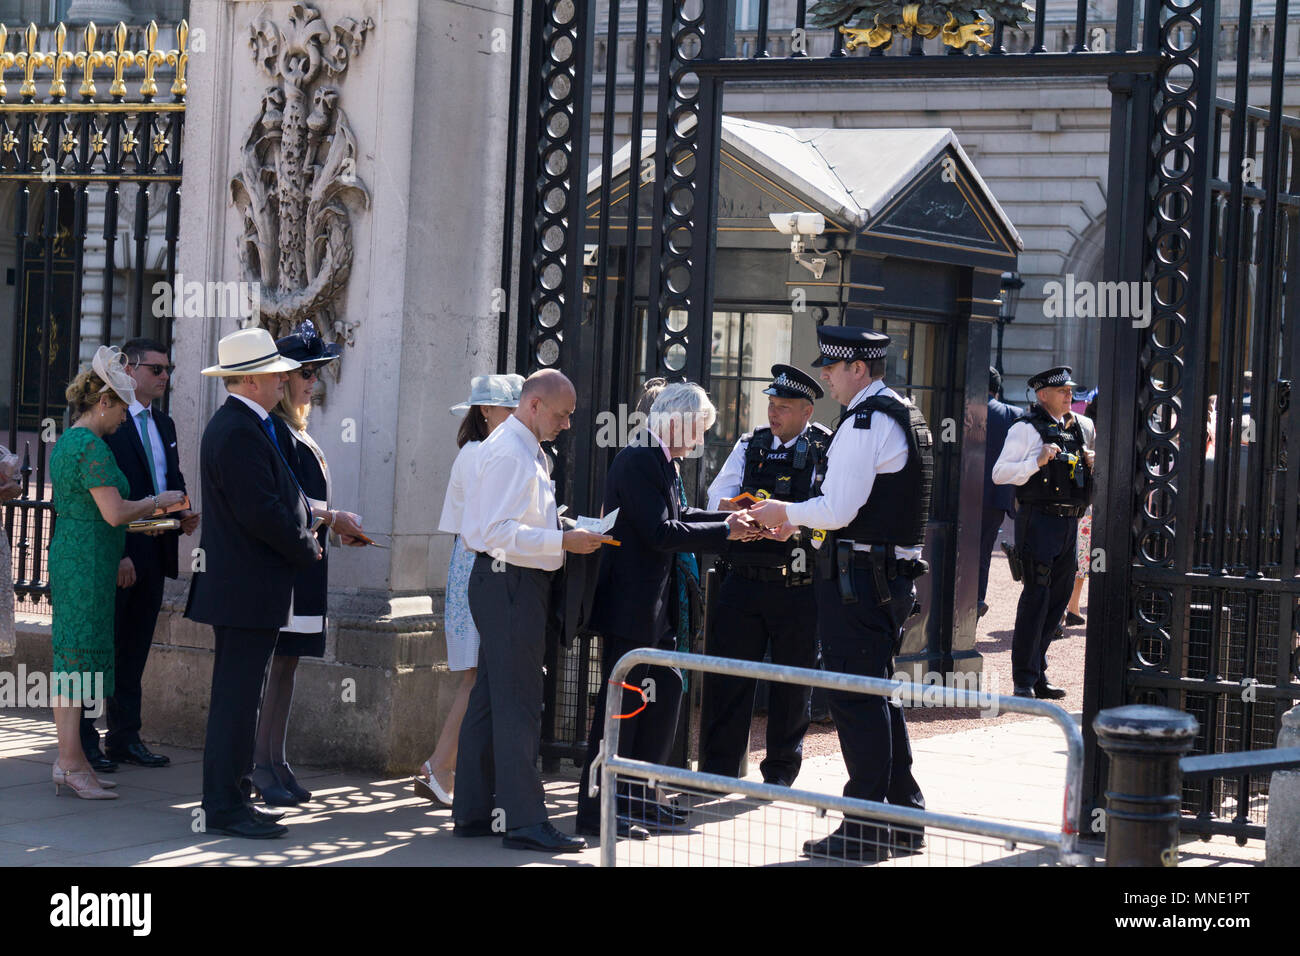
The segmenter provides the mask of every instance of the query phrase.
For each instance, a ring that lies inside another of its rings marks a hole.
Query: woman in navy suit
[[[294,333],[276,341],[276,348],[282,356],[298,361],[301,367],[289,373],[282,400],[272,412],[278,446],[311,506],[313,518],[322,519],[316,533],[323,559],[300,571],[294,580],[290,621],[278,634],[259,715],[251,783],[268,806],[293,806],[311,799],[311,793],[300,785],[287,762],[285,744],[299,658],[324,656],[328,578],[328,536],[333,531],[344,544],[363,546],[359,515],[329,509],[330,479],[325,454],[306,431],[313,390],[325,365],[337,359],[341,348],[335,344],[325,345],[310,320],[303,322]]]

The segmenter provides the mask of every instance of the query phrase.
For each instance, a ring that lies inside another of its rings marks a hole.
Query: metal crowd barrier
[[[1000,712],[1014,712],[1050,718],[1063,732],[1068,752],[1061,829],[1055,830],[795,789],[634,760],[617,755],[622,721],[618,718],[622,693],[611,692],[607,697],[603,751],[598,763],[601,785],[601,866],[616,866],[617,844],[631,841],[616,839],[616,791],[618,777],[640,779],[650,791],[663,784],[695,795],[719,797],[738,793],[758,806],[776,803],[810,807],[819,821],[831,810],[860,819],[912,828],[928,828],[927,838],[936,830],[992,840],[1009,850],[1020,844],[1054,849],[1056,862],[1067,865],[1091,865],[1091,854],[1080,852],[1074,821],[1079,818],[1082,790],[1083,743],[1081,731],[1069,713],[1056,704],[1039,700],[816,670],[645,648],[629,652],[617,661],[610,678],[613,687],[623,683],[632,667],[645,664],[689,671],[751,678],[882,696],[946,707],[983,707],[995,702]],[[654,835],[652,842],[671,835]]]

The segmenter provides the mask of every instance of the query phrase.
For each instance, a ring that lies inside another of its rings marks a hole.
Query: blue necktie
[[[261,423],[277,453],[280,457],[305,504],[309,518],[312,512],[310,501],[301,487],[293,470],[285,458],[276,438],[274,426],[269,415],[265,418],[261,419]]]

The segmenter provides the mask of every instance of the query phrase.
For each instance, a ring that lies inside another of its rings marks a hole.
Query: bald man
[[[561,529],[550,474],[550,462],[540,445],[569,427],[577,396],[570,380],[555,370],[541,370],[525,380],[518,409],[484,440],[474,460],[475,474],[464,510],[460,534],[466,546],[477,554],[469,580],[469,605],[481,641],[478,669],[459,738],[453,805],[454,834],[469,837],[502,834],[505,847],[567,853],[586,848],[585,840],[565,834],[550,825],[537,765],[540,745],[543,659],[552,577],[562,567],[564,551],[588,554],[609,540],[591,532]]]

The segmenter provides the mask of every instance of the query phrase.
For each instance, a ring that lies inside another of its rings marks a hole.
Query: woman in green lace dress
[[[137,501],[124,500],[130,488],[103,438],[127,420],[127,410],[134,397],[134,383],[125,370],[124,356],[115,349],[100,347],[89,369],[82,371],[65,391],[75,421],[54,446],[49,462],[56,519],[48,563],[52,605],[53,660],[52,691],[59,750],[52,774],[57,793],[65,784],[83,799],[111,799],[118,796],[94,775],[80,744],[79,721],[86,698],[100,700],[113,693],[115,598],[127,524],[182,500],[182,492],[166,492]]]

